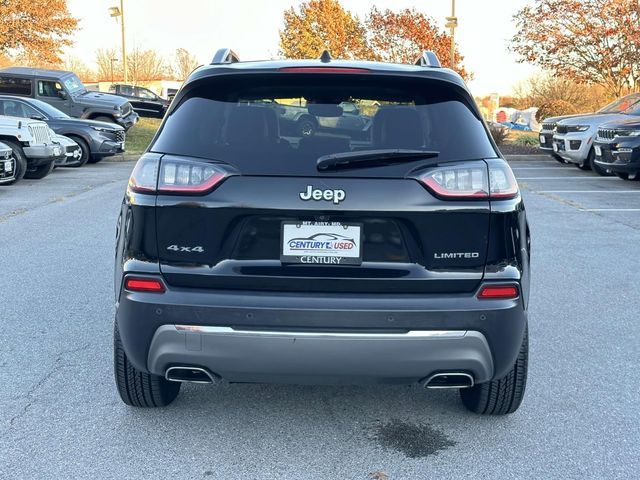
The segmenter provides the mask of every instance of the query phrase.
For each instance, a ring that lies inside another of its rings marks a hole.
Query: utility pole
[[[446,18],[447,22],[445,25],[445,27],[450,29],[450,35],[451,43],[450,47],[451,49],[450,56],[451,60],[451,64],[450,68],[454,69],[456,63],[455,60],[455,29],[458,25],[458,20],[455,14],[455,0],[452,0],[451,9],[451,16]]]

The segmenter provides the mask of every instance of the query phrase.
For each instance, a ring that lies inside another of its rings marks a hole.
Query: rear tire
[[[90,153],[90,148],[86,141],[81,138],[77,136],[70,136],[68,137],[77,143],[81,150],[81,156],[78,162],[71,164],[66,166],[76,168],[83,166],[89,161],[91,152]]]
[[[114,365],[115,379],[118,392],[123,402],[130,406],[148,408],[167,406],[175,400],[179,393],[181,384],[177,382],[170,382],[162,377],[138,371],[130,363],[124,350],[116,323],[114,323]]]
[[[51,159],[51,161],[47,163],[26,171],[23,178],[30,179],[41,179],[47,176],[52,172],[55,167],[55,161]]]
[[[316,131],[317,127],[317,123],[313,117],[309,116],[303,116],[298,120],[297,125],[297,134],[302,137],[308,137],[314,135]]]
[[[489,415],[500,415],[513,413],[519,408],[524,396],[527,378],[528,358],[528,328],[527,326],[518,356],[512,370],[503,378],[476,385],[470,388],[460,389],[461,401],[467,409],[475,413]]]

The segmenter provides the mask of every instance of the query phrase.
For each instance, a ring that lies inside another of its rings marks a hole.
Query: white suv
[[[61,146],[52,139],[50,130],[47,124],[41,121],[23,118],[6,116],[0,116],[0,141],[11,148],[15,162],[15,181],[25,178],[38,179],[42,178],[49,174],[53,169],[56,157],[60,157],[63,152]]]

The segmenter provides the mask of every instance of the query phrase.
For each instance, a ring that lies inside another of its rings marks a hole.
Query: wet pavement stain
[[[383,448],[396,450],[411,458],[421,458],[438,454],[438,452],[458,444],[452,440],[439,430],[427,424],[419,424],[417,425],[404,422],[397,419],[393,419],[386,423],[379,425],[374,429],[373,436]]]

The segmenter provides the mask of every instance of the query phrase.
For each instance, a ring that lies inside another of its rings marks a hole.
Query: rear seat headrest
[[[230,114],[228,119],[226,131],[226,140],[228,144],[241,145],[260,143],[277,142],[279,136],[278,121],[275,111],[269,107],[255,106],[238,106],[233,109]]]
[[[424,146],[424,133],[419,113],[415,108],[402,106],[400,107],[381,107],[374,116],[372,126],[372,141],[375,146],[383,148],[399,148],[412,149]]]

